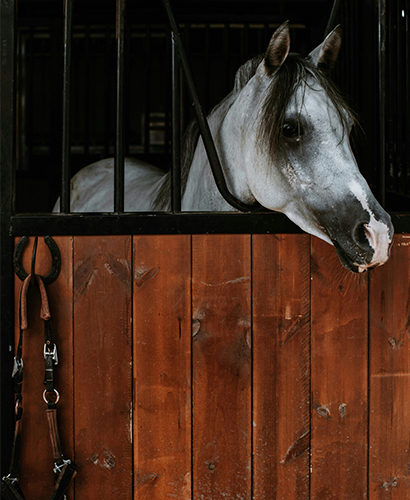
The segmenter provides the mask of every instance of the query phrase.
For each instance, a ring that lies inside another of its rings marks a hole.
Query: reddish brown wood
[[[253,418],[254,454],[254,499],[305,499],[309,497],[310,391],[310,237],[306,235],[253,235],[253,258]]]
[[[40,299],[37,285],[32,285],[29,290],[28,299],[28,318],[29,328],[24,332],[23,349],[24,372],[23,379],[23,414],[22,437],[21,472],[20,484],[27,498],[48,498],[51,494],[54,485],[53,458],[46,416],[46,405],[42,399],[45,364],[43,355],[44,341],[44,323],[40,318]],[[51,326],[54,340],[58,348],[59,363],[56,367],[56,388],[61,396],[58,405],[58,419],[62,448],[65,455],[73,459],[73,440],[72,429],[73,407],[73,383],[72,360],[73,350],[72,305],[72,237],[53,237],[60,249],[62,265],[58,279],[47,288],[51,314]],[[37,274],[45,275],[49,272],[51,264],[50,252],[43,238],[39,238],[35,270]],[[24,269],[29,273],[31,269],[31,260],[34,238],[30,238],[23,255]],[[18,307],[21,282],[15,277],[15,304],[16,344],[18,341]],[[11,383],[10,379],[1,383]]]
[[[251,492],[251,281],[250,235],[192,236],[192,250],[193,350],[193,472],[194,498],[219,499],[233,498],[238,499],[249,499]]]
[[[134,475],[135,479],[134,498],[148,500],[160,500],[168,498],[191,499],[191,240],[190,236],[134,236],[134,389]]]
[[[131,247],[132,241],[130,236],[102,237],[74,237],[74,355],[75,451],[79,474],[75,485],[76,497],[89,499],[118,498],[125,500],[132,498],[132,392],[131,388],[132,380],[131,358],[132,352],[131,315]]]
[[[410,498],[410,330],[410,235],[396,235],[391,257],[387,264],[373,271],[371,275],[370,288],[371,311],[370,322],[371,333],[370,394],[370,424],[369,437],[370,449],[369,458],[370,472],[369,499],[374,500],[402,500]]]
[[[368,358],[368,275],[356,275],[342,268],[333,248],[329,245],[316,238],[312,238],[312,281],[311,285],[312,321],[312,411],[311,468],[311,498],[323,499],[338,498],[361,499],[367,496],[367,455],[368,389],[367,380]]]
[[[309,497],[309,469],[311,465],[310,499],[346,498],[376,500],[407,500],[410,489],[408,447],[410,431],[410,344],[409,331],[410,301],[410,235],[397,235],[390,262],[370,273],[370,314],[368,318],[368,275],[353,275],[341,267],[332,247],[312,237],[312,281],[309,276],[309,235],[256,235],[248,235],[192,236],[184,236],[135,236],[105,237],[54,237],[62,254],[62,271],[57,281],[48,287],[54,336],[58,346],[57,387],[62,396],[58,406],[63,451],[80,466],[74,494],[81,498],[161,499],[166,498],[251,498],[270,499],[305,499]],[[47,498],[53,486],[52,459],[43,399],[43,323],[39,318],[39,293],[33,286],[29,295],[29,328],[24,337],[24,414],[21,486],[28,497]],[[49,251],[40,237],[36,271],[47,274],[50,264]],[[309,434],[309,356],[311,351],[312,430]],[[33,237],[24,255],[25,270],[29,270]],[[191,429],[191,330],[193,337],[192,358],[193,396]],[[312,346],[309,342],[309,292],[311,296]],[[15,278],[16,322],[20,282]],[[368,323],[370,327],[370,376],[368,369]],[[370,413],[368,409],[368,377],[370,377]],[[132,392],[132,349],[135,385]],[[134,429],[131,407],[134,396]]]

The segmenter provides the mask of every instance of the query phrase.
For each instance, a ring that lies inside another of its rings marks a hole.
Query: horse
[[[343,266],[354,272],[363,272],[385,263],[389,256],[394,230],[390,218],[377,201],[359,170],[350,145],[349,135],[356,122],[355,115],[330,79],[329,74],[336,61],[341,46],[341,30],[338,26],[306,58],[290,52],[289,22],[285,22],[274,32],[265,53],[250,60],[240,67],[236,74],[233,90],[209,113],[208,122],[222,166],[228,188],[236,198],[249,205],[258,203],[268,210],[283,213],[303,230],[333,244]],[[182,211],[228,211],[232,209],[217,189],[197,124],[193,122],[188,128],[183,145],[181,167]],[[170,210],[170,174],[141,161],[125,159],[125,212]],[[113,212],[114,159],[105,159],[88,166],[78,172],[71,181],[71,212]],[[53,210],[58,212],[59,200]]]

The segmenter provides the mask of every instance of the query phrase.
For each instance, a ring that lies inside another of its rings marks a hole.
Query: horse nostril
[[[354,238],[356,242],[360,247],[365,248],[369,246],[369,244],[373,251],[377,246],[377,236],[373,228],[369,224],[365,223],[360,223],[355,230],[355,238]]]
[[[377,237],[373,228],[369,224],[365,223],[360,223],[355,230],[355,235],[354,240],[360,247],[365,248],[369,246],[374,250],[376,249],[377,245]]]
[[[370,241],[368,237],[368,228],[366,223],[361,223],[355,228],[354,235],[354,239],[357,244],[361,247],[363,247],[369,245]]]

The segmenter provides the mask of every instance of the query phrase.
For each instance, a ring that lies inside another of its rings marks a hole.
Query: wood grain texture
[[[44,344],[44,322],[40,318],[40,297],[37,285],[31,285],[28,294],[28,320],[29,328],[24,332],[23,349],[24,372],[23,379],[23,409],[21,471],[20,484],[27,498],[49,498],[54,485],[53,459],[46,415],[46,405],[42,399],[45,364],[43,352]],[[72,293],[72,237],[53,237],[61,252],[61,270],[59,276],[55,282],[47,286],[51,315],[51,327],[54,341],[58,349],[59,363],[55,368],[56,388],[60,394],[60,400],[58,404],[58,413],[59,429],[63,453],[70,458],[74,456],[72,427],[73,411],[73,375],[72,360],[73,356]],[[51,267],[51,256],[43,238],[39,238],[35,270],[37,274],[47,275]],[[29,241],[23,255],[24,268],[28,274],[31,269],[31,259],[34,241],[34,236]],[[18,320],[18,308],[21,283],[15,276],[15,306],[16,345],[19,337]],[[73,490],[71,485],[69,493]]]
[[[74,314],[75,336],[74,340],[75,416],[74,428],[76,461],[79,471],[75,486],[76,497],[86,499],[120,498],[124,500],[132,499],[132,422],[131,418],[132,382],[131,358],[132,354],[131,313],[131,236],[74,237]]]
[[[410,498],[410,318],[410,235],[396,235],[390,259],[386,265],[371,272],[370,301],[372,313],[370,319],[371,358],[370,369],[370,410],[371,414],[369,434],[370,451],[369,456],[370,475],[369,498],[373,500],[402,500]]]
[[[248,499],[251,493],[251,283],[250,235],[245,235],[192,236],[192,261],[193,361],[193,473],[194,498],[221,499],[225,498]]]
[[[191,499],[191,240],[190,236],[134,236],[134,357],[134,471],[135,482],[134,499],[159,500],[168,498]]]
[[[254,235],[252,239],[253,267],[253,378],[254,499],[304,499],[309,497],[310,391],[310,237],[306,235]]]
[[[334,498],[362,499],[367,496],[367,433],[368,411],[368,275],[356,275],[342,268],[333,247],[312,236],[312,281],[311,285],[312,319],[312,400],[311,481],[311,497],[323,500]]]

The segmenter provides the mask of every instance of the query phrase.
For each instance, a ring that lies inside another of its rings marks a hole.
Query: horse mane
[[[319,69],[307,59],[295,54],[289,54],[280,68],[274,73],[262,105],[257,136],[257,142],[260,148],[266,149],[267,144],[268,153],[274,156],[275,149],[284,147],[282,132],[287,108],[294,93],[301,84],[306,84],[309,76],[313,77],[325,91],[336,109],[342,123],[344,134],[349,128],[351,123],[355,124],[357,120],[356,116],[348,105],[335,85],[324,72]],[[198,123],[195,118],[186,129],[181,146],[181,198],[185,191],[189,173],[200,134]],[[254,75],[264,56],[263,53],[244,63],[238,70],[235,76],[234,88],[210,113],[209,118],[223,107],[226,114],[235,100],[235,97]],[[169,170],[153,204],[153,210],[166,211],[170,209],[171,201],[171,174]]]
[[[349,131],[350,125],[357,125],[357,118],[354,112],[349,106],[336,86],[329,78],[328,74],[322,71],[307,58],[303,58],[297,54],[289,54],[283,64],[275,73],[266,92],[266,96],[262,104],[258,125],[257,140],[260,149],[267,150],[272,157],[277,149],[284,149],[285,143],[282,133],[286,111],[295,92],[302,84],[309,86],[308,80],[309,76],[319,83],[329,97],[337,112],[341,121],[343,129],[343,134]]]
[[[186,188],[189,173],[200,134],[199,126],[195,118],[187,128],[184,134],[181,145],[181,198]],[[236,72],[234,87],[231,93],[226,96],[221,102],[214,107],[209,116],[210,117],[222,107],[226,107],[227,113],[234,101],[231,97],[238,93],[249,81],[254,75],[258,66],[263,59],[263,55],[252,58],[242,65]],[[162,185],[153,204],[153,209],[160,211],[169,211],[171,203],[171,172],[166,173],[166,179]]]

